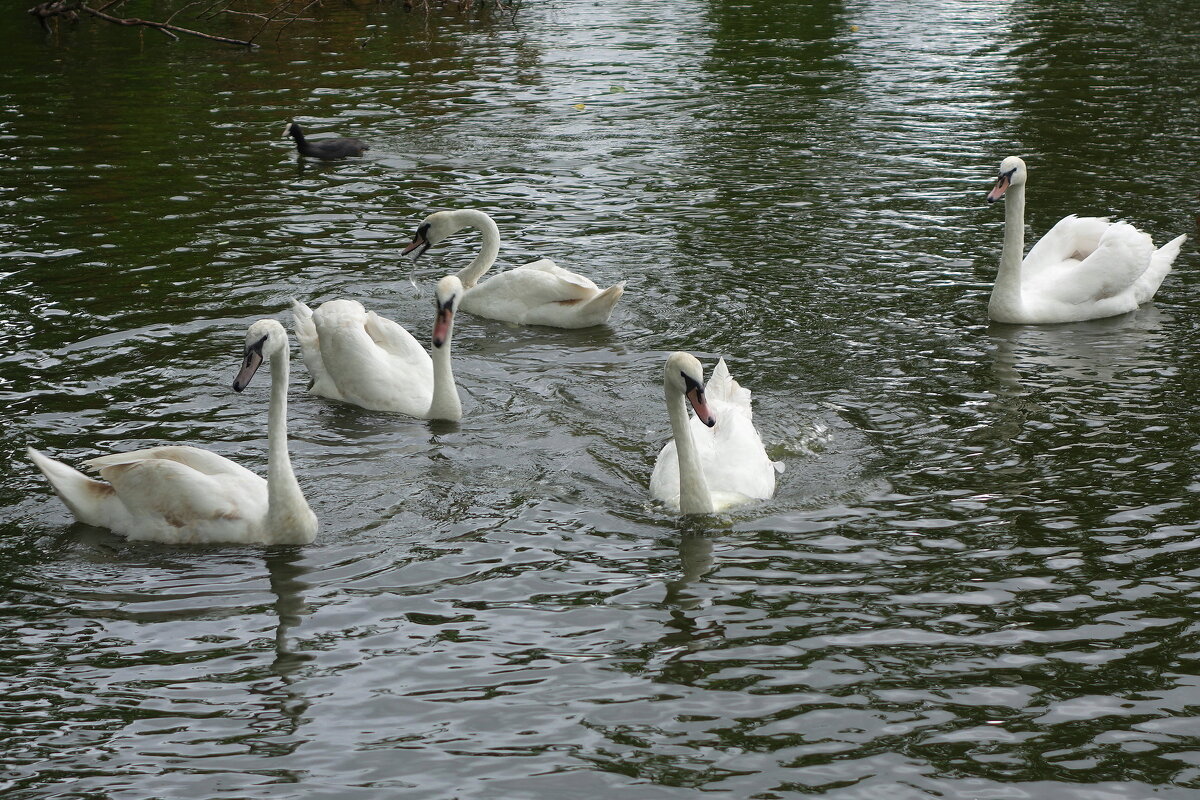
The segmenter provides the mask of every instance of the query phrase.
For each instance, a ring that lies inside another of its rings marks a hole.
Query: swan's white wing
[[[318,334],[313,318],[313,311],[304,302],[292,299],[293,329],[300,344],[303,359],[312,379],[310,387],[314,394],[341,399],[333,384],[325,367],[321,353]]]
[[[471,314],[522,324],[545,324],[570,326],[569,321],[565,324],[557,318],[569,314],[598,292],[594,287],[564,279],[554,271],[518,268],[500,273],[468,290],[464,294],[460,307]]]
[[[710,400],[728,404],[736,408],[748,418],[752,418],[751,399],[751,392],[741,386],[731,375],[725,362],[722,357],[718,362],[705,386],[705,396]]]
[[[715,501],[722,495],[766,500],[774,494],[776,470],[774,464],[767,455],[760,437],[751,420],[747,409],[720,401],[709,400],[709,406],[718,423],[711,429],[693,417],[692,432],[702,453],[706,451],[703,462],[706,478]],[[708,440],[702,444],[701,435]]]
[[[420,365],[430,361],[430,357],[424,346],[402,326],[373,312],[367,312],[364,324],[364,329],[370,338],[384,351],[390,356],[408,364]]]
[[[110,483],[133,520],[127,533],[132,538],[153,538],[165,541],[227,540],[244,537],[218,536],[217,531],[235,529],[249,532],[260,527],[267,514],[267,485],[265,480],[247,470],[206,473],[171,458],[144,458],[104,466],[99,473]],[[178,535],[170,536],[173,528]]]
[[[402,327],[366,311],[356,301],[334,300],[323,304],[314,314],[323,362],[337,393],[336,398],[371,410],[392,411],[420,417],[428,412],[432,396],[433,370],[431,357]]]
[[[1022,289],[1023,294],[1068,304],[1080,304],[1104,301],[1132,291],[1132,287],[1149,266],[1154,250],[1150,237],[1127,223],[1114,223],[1103,233],[1096,248],[1081,261],[1067,260],[1056,266],[1047,265],[1041,272],[1034,274]],[[1130,310],[1136,304],[1130,295]]]
[[[1107,218],[1068,216],[1051,228],[1030,250],[1022,262],[1023,273],[1027,275],[1035,274],[1045,268],[1053,268],[1065,261],[1081,261],[1095,251],[1105,233],[1113,225]]]
[[[599,288],[595,283],[586,277],[560,267],[550,259],[542,259],[517,267],[518,270],[535,270],[545,272],[556,276],[566,282],[580,287],[598,292]]]
[[[205,449],[188,446],[161,446],[146,449],[95,457],[84,462],[87,467],[103,474],[105,468],[121,465],[127,466],[144,461],[174,461],[204,475],[232,475],[238,479],[247,481],[262,480],[257,474],[222,456]]]

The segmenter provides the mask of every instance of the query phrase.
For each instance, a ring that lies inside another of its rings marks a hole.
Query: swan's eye
[[[245,351],[244,360],[248,362],[252,354],[256,354],[261,358],[263,346],[264,346],[269,336],[265,335],[256,342],[252,344],[248,344]]]
[[[703,390],[701,385],[694,379],[686,373],[681,371],[681,377],[683,378],[685,386],[685,392],[698,391],[702,392]]]
[[[430,223],[423,223],[418,228],[413,237],[413,241],[416,241],[420,239],[426,239],[430,228]]]

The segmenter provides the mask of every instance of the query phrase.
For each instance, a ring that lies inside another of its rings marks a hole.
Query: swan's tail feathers
[[[1153,252],[1149,266],[1139,278],[1135,285],[1136,297],[1138,304],[1146,303],[1153,298],[1163,280],[1170,270],[1174,261],[1178,255],[1182,245],[1187,238],[1185,234],[1175,238]]]
[[[626,282],[622,281],[600,292],[583,303],[580,308],[581,317],[588,319],[591,326],[605,323],[609,318],[614,307],[623,294]]]
[[[101,527],[111,527],[114,513],[124,509],[111,484],[89,478],[72,467],[50,458],[32,447],[27,447],[28,456],[44,475],[62,501],[80,522]]]

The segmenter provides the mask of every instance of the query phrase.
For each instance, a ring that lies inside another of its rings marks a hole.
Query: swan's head
[[[433,332],[432,341],[434,348],[441,348],[450,338],[453,325],[453,319],[459,303],[465,290],[459,278],[453,274],[441,279],[437,285],[435,294],[436,317]]]
[[[686,352],[675,352],[667,359],[664,382],[667,388],[682,393],[690,403],[697,416],[706,426],[713,427],[717,422],[709,409],[705,400],[703,382],[703,368],[698,359]]]
[[[987,202],[992,203],[1001,198],[1010,186],[1021,186],[1025,184],[1027,173],[1025,162],[1020,158],[1015,156],[1011,156],[1006,158],[1001,162],[998,179],[992,190],[987,194]]]
[[[248,328],[242,365],[233,382],[234,391],[241,392],[246,388],[263,361],[269,359],[287,346],[287,332],[280,323],[273,319],[263,319],[255,322]]]
[[[405,255],[412,253],[415,261],[431,247],[439,243],[454,233],[471,224],[470,220],[463,218],[467,212],[453,211],[439,211],[428,216],[421,222],[413,236],[412,241],[401,253]]]

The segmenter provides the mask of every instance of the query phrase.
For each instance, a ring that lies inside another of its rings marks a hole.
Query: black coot
[[[298,152],[302,155],[327,160],[344,158],[350,156],[360,156],[368,149],[368,145],[357,139],[351,138],[339,138],[310,141],[306,139],[302,130],[295,122],[290,122],[285,131],[285,136],[291,136],[295,141]]]

